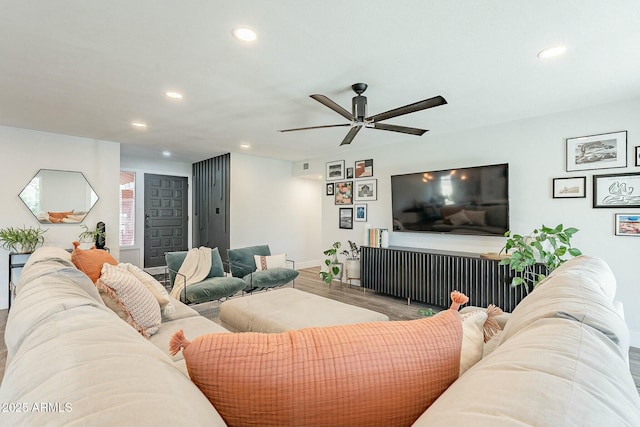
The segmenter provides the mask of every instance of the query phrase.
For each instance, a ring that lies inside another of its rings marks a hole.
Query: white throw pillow
[[[254,257],[257,271],[265,270],[269,269],[278,268],[286,268],[286,254],[280,254],[278,255],[267,256],[263,256],[255,255]]]
[[[463,333],[463,339],[462,343],[459,375],[461,375],[469,369],[476,363],[482,359],[484,347],[484,324],[487,319],[487,313],[483,310],[477,310],[461,314]]]
[[[502,340],[503,330],[499,330],[484,344],[484,348],[482,358],[486,357],[487,356],[493,352],[498,346]]]
[[[105,263],[102,269],[100,278],[96,283],[97,288],[104,291],[117,299],[117,304],[124,310],[127,315],[126,321],[144,336],[147,337],[157,332],[161,324],[161,315],[159,303],[147,288],[131,273],[121,268]]]
[[[175,308],[171,302],[167,291],[163,285],[152,276],[135,265],[128,263],[120,263],[117,267],[122,268],[131,273],[147,288],[156,299],[161,306],[163,314],[168,315],[175,312]]]

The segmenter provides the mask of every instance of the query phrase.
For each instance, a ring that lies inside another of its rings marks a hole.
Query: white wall
[[[269,244],[272,253],[287,253],[287,258],[296,261],[296,269],[319,265],[321,253],[321,195],[324,187],[320,181],[301,178],[292,178],[292,162],[267,159],[235,153],[231,155],[230,246],[234,248],[263,244]]]
[[[129,262],[142,268],[144,264],[144,173],[174,176],[187,177],[189,189],[188,194],[188,247],[191,247],[192,241],[192,194],[191,187],[192,165],[188,163],[177,162],[166,160],[152,160],[123,156],[120,160],[120,167],[122,171],[135,172],[135,205],[136,211],[134,246],[120,247],[120,262]]]
[[[11,226],[36,226],[40,225],[20,199],[18,195],[39,169],[53,169],[79,171],[83,173],[100,198],[83,223],[94,229],[98,221],[104,221],[108,229],[117,230],[119,218],[118,191],[120,160],[120,145],[116,143],[22,129],[0,126],[0,151],[3,161],[3,183],[0,187],[0,198],[2,205],[0,212],[0,228]],[[82,230],[80,224],[42,224],[41,227],[48,229],[45,235],[45,244],[67,248],[72,248],[72,241],[78,240],[78,236]],[[0,248],[0,308],[6,308],[8,304],[8,251]],[[106,244],[117,259],[119,255],[117,233],[107,233]]]
[[[458,133],[435,136],[427,134],[419,138],[407,138],[407,142],[369,151],[350,152],[342,158],[315,159],[312,163],[316,169],[323,168],[326,161],[346,160],[346,167],[352,166],[355,160],[374,158],[374,176],[378,181],[378,200],[368,203],[368,222],[373,227],[392,228],[390,184],[390,175],[507,162],[510,166],[510,217],[512,230],[527,233],[542,224],[553,226],[561,223],[579,228],[580,232],[574,236],[574,245],[587,254],[601,257],[609,263],[618,280],[617,299],[624,302],[627,322],[632,334],[632,345],[640,347],[640,276],[635,267],[640,251],[640,238],[614,236],[614,213],[639,213],[640,209],[592,209],[592,175],[597,174],[640,172],[634,161],[634,147],[640,145],[640,98],[628,101],[513,122]],[[628,168],[566,172],[565,138],[628,130]],[[390,244],[394,246],[420,247],[469,252],[498,252],[504,244],[504,238],[391,232]],[[328,248],[333,241],[340,240],[345,244],[347,239],[362,241],[362,223],[354,223],[354,230],[338,230],[338,208],[331,197],[322,197],[322,248]],[[587,176],[587,197],[582,199],[552,199],[552,178],[571,176]],[[313,170],[322,174],[323,170]]]

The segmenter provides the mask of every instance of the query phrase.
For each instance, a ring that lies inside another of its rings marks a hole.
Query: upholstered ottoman
[[[263,332],[276,333],[284,331],[309,327],[341,325],[377,321],[389,321],[388,316],[374,311],[346,304],[292,288],[285,288],[226,301],[220,305],[220,319],[222,326],[230,330],[240,332]]]

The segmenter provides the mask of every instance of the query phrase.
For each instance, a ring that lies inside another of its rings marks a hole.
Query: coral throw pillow
[[[145,337],[147,337],[157,332],[161,324],[161,315],[159,303],[143,283],[138,280],[133,274],[124,269],[113,266],[107,263],[103,267],[101,276],[96,283],[96,286],[100,292],[106,292],[110,297],[116,301],[118,305],[126,314],[125,320]]]
[[[88,250],[83,250],[78,247],[79,242],[73,242],[74,249],[71,255],[72,261],[78,269],[84,272],[95,283],[101,275],[102,268],[105,263],[116,266],[118,264],[114,257],[107,251],[93,248]]]
[[[459,313],[454,310],[446,310],[433,317],[410,321],[376,322],[327,327],[308,328],[275,334],[248,333],[202,335],[189,343],[180,330],[172,337],[170,351],[177,352],[181,347],[191,379],[203,392],[230,426],[410,426],[458,376],[462,338],[462,327]]]

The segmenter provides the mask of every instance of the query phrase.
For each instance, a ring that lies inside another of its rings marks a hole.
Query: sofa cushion
[[[152,335],[157,331],[161,323],[161,317],[160,308],[158,302],[145,286],[132,274],[127,271],[112,265],[105,263],[103,267],[101,276],[96,283],[96,287],[104,291],[113,298],[117,298],[117,302],[127,315],[125,320],[145,337]]]
[[[256,271],[245,276],[243,279],[246,285],[246,290],[261,289],[269,288],[283,285],[295,279],[299,274],[299,272],[295,270],[286,268],[275,268],[266,270]]]
[[[190,344],[179,332],[172,340],[172,350],[177,351],[181,346],[191,379],[205,394],[230,426],[409,426],[458,377],[462,331],[460,317],[457,311],[446,310],[432,317],[413,321],[376,322],[289,331],[277,334],[244,333],[197,336]]]
[[[248,247],[235,249],[228,249],[227,252],[230,270],[233,276],[241,278],[256,270],[254,255],[265,256],[269,256],[271,254],[268,244]]]
[[[107,251],[100,249],[92,248],[88,250],[83,250],[78,247],[77,242],[74,242],[74,249],[71,255],[71,258],[76,267],[83,272],[95,283],[101,275],[102,268],[105,263],[115,266],[118,264],[114,257]]]
[[[171,303],[175,308],[174,312],[168,313],[162,312],[162,317],[161,319],[162,323],[169,322],[189,317],[199,316],[200,314],[195,310],[183,303],[177,300],[170,296]]]
[[[212,301],[234,294],[246,288],[246,283],[241,279],[233,277],[213,277],[194,284],[188,285],[186,289],[186,302],[195,304]],[[184,292],[180,294],[182,299]]]
[[[542,318],[509,340],[501,342],[499,347],[462,376],[419,418],[414,427],[445,426],[449,427],[576,426],[640,426],[640,398],[625,361],[616,345],[600,332],[584,324],[563,318]]]
[[[622,354],[627,355],[630,339],[626,323],[612,303],[616,285],[615,278],[608,265],[602,259],[586,256],[579,256],[565,263],[549,275],[547,279],[539,284],[513,311],[504,329],[502,344],[539,319],[558,317],[565,318],[585,324],[598,330],[618,345]]]

